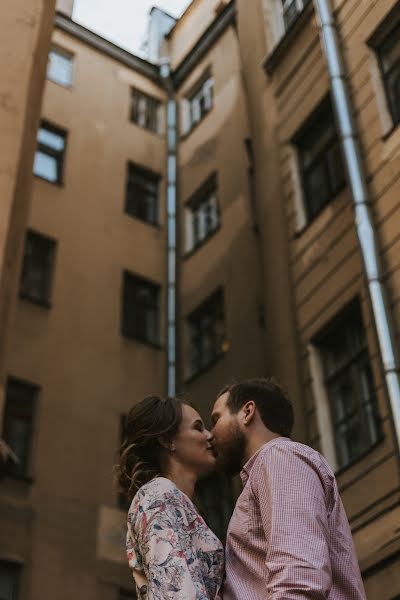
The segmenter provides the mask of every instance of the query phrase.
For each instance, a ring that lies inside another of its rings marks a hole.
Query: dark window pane
[[[66,138],[66,134],[57,128],[49,124],[42,123],[37,135],[37,148],[34,159],[33,172],[36,175],[50,182],[59,184],[62,182],[63,166]]]
[[[6,562],[0,562],[0,600],[17,600],[18,594],[18,586],[20,570],[20,566],[14,563]]]
[[[308,219],[312,220],[337,194],[345,184],[345,174],[340,143],[334,125],[334,116],[330,102],[325,101],[312,117],[297,137],[295,142],[298,149],[300,167],[303,185],[304,198]]]
[[[367,345],[359,305],[354,304],[319,336],[318,344],[322,355],[327,389],[331,407],[332,420],[336,444],[338,464],[341,468],[356,459],[378,441],[381,435],[381,430],[371,368],[367,349]]]
[[[160,290],[159,286],[125,272],[124,274],[123,291],[122,324],[122,331],[124,335],[154,344],[159,344],[159,294]]]
[[[157,223],[158,215],[158,196],[159,178],[158,176],[134,166],[128,162],[127,182],[126,191],[125,212],[128,214],[153,225]]]
[[[217,190],[217,179],[214,173],[200,188],[187,203],[187,209],[189,218],[187,234],[188,238],[188,250],[195,248],[208,238],[212,233],[218,229],[220,223],[220,219]]]
[[[156,99],[143,93],[135,88],[132,92],[131,120],[138,125],[138,126],[156,133],[160,131],[159,122],[159,112],[162,104]]]
[[[6,442],[18,457],[19,463],[12,468],[12,474],[17,475],[26,475],[28,474],[32,442],[34,414],[38,389],[36,386],[24,383],[14,379],[9,379],[7,383],[6,392],[6,399],[4,419],[4,430],[3,435]]]
[[[191,364],[191,370],[193,374],[206,367],[211,363],[222,353],[225,339],[224,302],[222,289],[218,291],[188,317],[188,322],[190,334]]]
[[[23,297],[41,303],[48,303],[50,298],[56,244],[55,241],[34,232],[28,232],[26,237],[24,257],[21,276],[20,292]]]
[[[400,25],[398,25],[392,29],[385,40],[377,49],[380,60],[383,79],[384,81],[389,109],[391,113],[394,125],[400,124]]]

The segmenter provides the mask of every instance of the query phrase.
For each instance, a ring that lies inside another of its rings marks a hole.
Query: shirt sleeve
[[[283,446],[273,446],[268,450],[253,479],[252,488],[260,509],[262,524],[267,539],[266,565],[267,573],[266,586],[269,600],[323,600],[328,598],[332,583],[332,579],[329,549],[329,529],[324,487],[317,467],[307,460],[301,453]]]
[[[145,556],[144,566],[148,582],[148,600],[207,600],[207,594],[200,578],[193,579],[193,568],[198,569],[197,560],[190,538],[182,539],[183,530],[180,522],[184,516],[184,508],[166,505],[143,517],[146,521],[142,531],[142,543]]]

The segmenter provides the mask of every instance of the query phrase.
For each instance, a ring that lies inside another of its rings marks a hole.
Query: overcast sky
[[[165,10],[174,17],[179,17],[191,1],[188,0],[75,0],[73,18],[81,24],[117,44],[137,54],[142,54],[141,47],[146,35],[149,12],[152,6],[157,6]]]

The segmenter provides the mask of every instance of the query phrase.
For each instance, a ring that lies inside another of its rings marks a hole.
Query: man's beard
[[[244,463],[246,444],[246,438],[244,434],[237,425],[232,427],[228,440],[227,438],[223,443],[218,445],[217,450],[217,461],[216,466],[217,470],[231,476],[237,475],[241,470]]]

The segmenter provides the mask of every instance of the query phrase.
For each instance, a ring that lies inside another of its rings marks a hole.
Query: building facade
[[[72,21],[72,1],[59,3],[51,41],[43,41],[39,56],[48,69],[43,98],[36,96],[36,146],[21,170],[33,191],[22,194],[31,212],[14,236],[22,259],[12,262],[18,275],[7,315],[8,341],[4,354],[3,438],[20,460],[0,482],[0,588],[6,600],[48,598],[122,599],[135,596],[123,549],[126,507],[111,482],[125,411],[146,394],[165,394],[172,384],[192,402],[206,420],[219,387],[235,378],[274,375],[286,386],[294,404],[296,419],[294,437],[322,451],[334,469],[351,525],[368,598],[394,600],[400,596],[400,486],[398,436],[393,399],[388,386],[353,205],[352,172],[344,154],[326,52],[320,38],[319,3],[306,0],[193,1],[178,22],[153,10],[151,55],[161,66],[134,56]],[[359,146],[395,345],[400,339],[400,206],[399,193],[400,119],[400,3],[395,0],[331,0]],[[230,483],[213,478],[199,487],[199,502],[214,529],[222,535],[233,504]],[[157,46],[157,30],[166,33]]]

